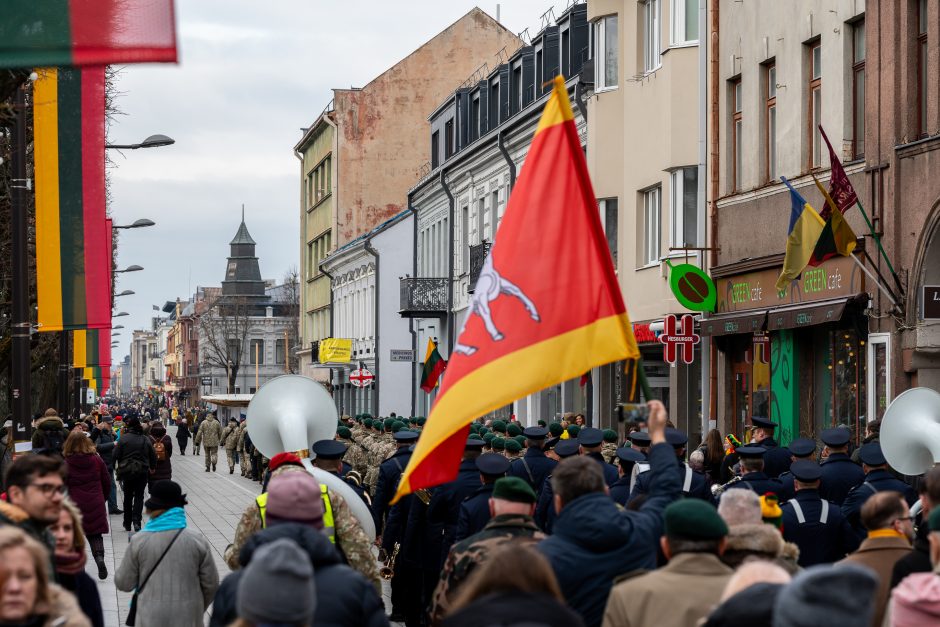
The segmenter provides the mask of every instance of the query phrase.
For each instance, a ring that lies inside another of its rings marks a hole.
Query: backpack
[[[167,459],[166,447],[161,437],[159,440],[152,437],[151,438],[153,442],[153,447],[158,461],[163,461]]]
[[[145,461],[136,454],[132,455],[117,462],[115,469],[115,473],[118,479],[124,480],[134,476],[146,475],[149,471],[149,467],[146,461]]]

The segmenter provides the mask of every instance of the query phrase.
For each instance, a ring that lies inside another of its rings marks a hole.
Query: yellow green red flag
[[[591,368],[618,360],[639,358],[639,352],[617,280],[574,120],[564,79],[559,76],[544,110],[517,183],[511,195],[493,245],[481,271],[463,329],[451,352],[445,379],[398,488],[395,500],[416,490],[437,485],[455,478],[472,420],[527,395],[581,375]]]
[[[816,245],[825,226],[825,222],[808,202],[796,191],[785,177],[779,177],[789,189],[791,198],[791,213],[783,268],[775,286],[778,291],[784,291],[792,281],[798,277],[809,263]]]

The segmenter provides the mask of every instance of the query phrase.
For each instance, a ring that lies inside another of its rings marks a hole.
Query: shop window
[[[883,418],[885,412],[892,398],[891,391],[892,374],[890,357],[891,353],[891,333],[878,333],[869,335],[867,357],[867,411],[865,417],[867,421]]]
[[[814,426],[817,434],[824,429],[842,426],[849,428],[853,435],[853,441],[858,442],[864,436],[865,392],[865,340],[861,339],[854,328],[838,329],[819,328],[815,330],[813,339],[814,361],[814,383],[813,398]]]

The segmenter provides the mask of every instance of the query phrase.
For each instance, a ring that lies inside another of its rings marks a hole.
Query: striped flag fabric
[[[788,230],[785,256],[782,271],[776,282],[776,289],[781,292],[787,289],[790,283],[798,277],[808,264],[811,258],[816,244],[825,226],[825,222],[810,204],[795,190],[787,179],[781,176],[780,178],[788,188],[791,196],[791,215]]]
[[[151,62],[177,62],[174,0],[5,0],[2,4],[3,18],[0,22],[0,68],[100,65]]]
[[[448,369],[421,436],[400,481],[395,500],[418,489],[431,487],[455,479],[472,420],[531,393],[582,375],[594,367],[624,359],[637,359],[639,354],[600,219],[564,80],[558,76],[537,128],[526,159],[478,281],[464,325],[451,352]]]
[[[848,177],[840,160],[836,154],[823,128],[819,125],[819,130],[829,152],[831,173],[829,194],[840,212],[844,212],[858,202],[858,197]],[[820,213],[823,220],[828,220],[829,205],[827,204]]]
[[[818,180],[813,175],[814,182],[824,198],[824,203],[828,210],[825,225],[815,246],[808,265],[813,266],[818,266],[827,259],[838,256],[850,256],[856,247],[856,235],[847,222],[834,200]]]
[[[111,323],[109,244],[107,238],[105,199],[105,120],[104,67],[85,68],[47,68],[38,71],[39,77],[34,84],[34,137],[38,321],[42,332],[109,327]]]
[[[443,359],[438,350],[438,344],[429,338],[427,349],[422,371],[422,376],[420,386],[423,391],[430,393],[437,385],[440,377],[447,368],[447,361]]]

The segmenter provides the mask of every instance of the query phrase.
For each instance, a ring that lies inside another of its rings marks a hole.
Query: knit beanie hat
[[[893,591],[891,596],[892,602],[891,623],[893,627],[919,627],[923,625],[933,625],[940,624],[940,576],[933,572],[912,573],[902,580]]]
[[[774,606],[773,627],[814,627],[818,625],[869,625],[873,617],[875,595],[879,585],[876,575],[869,568],[853,564],[821,565],[808,568],[800,573],[780,591]]]
[[[305,551],[293,540],[282,538],[258,547],[245,569],[237,588],[237,611],[239,617],[255,624],[308,624],[312,620],[316,604],[316,591],[313,569]]]
[[[776,494],[769,492],[760,497],[761,515],[764,522],[772,525],[779,529],[782,529],[782,522],[783,512],[779,505],[779,499]]]
[[[313,476],[306,472],[289,472],[272,477],[269,485],[266,509],[266,517],[268,526],[281,522],[296,522],[322,530],[324,509],[319,484]]]
[[[704,627],[752,627],[756,625],[771,625],[774,603],[783,585],[775,583],[760,582],[749,586],[731,596],[715,608],[707,618]]]

